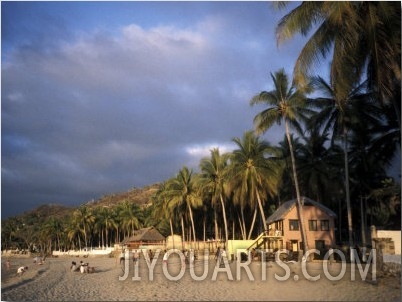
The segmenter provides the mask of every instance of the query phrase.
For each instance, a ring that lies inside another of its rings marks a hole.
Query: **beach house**
[[[323,254],[331,247],[335,246],[335,236],[334,232],[336,215],[332,210],[320,203],[312,200],[306,197],[302,197],[302,212],[305,230],[309,249],[317,249]],[[300,223],[297,211],[297,199],[292,199],[280,205],[277,209],[266,221],[268,227],[269,237],[275,236],[278,248],[283,248],[293,252],[297,252],[303,248],[302,240],[300,230]]]

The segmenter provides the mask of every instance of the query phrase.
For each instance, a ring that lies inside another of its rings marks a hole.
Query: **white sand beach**
[[[138,275],[141,280],[132,280],[136,276],[132,260],[127,275],[124,281],[124,272],[115,258],[101,257],[78,258],[74,257],[47,258],[43,265],[34,264],[32,259],[10,258],[11,267],[8,271],[2,264],[1,296],[2,301],[153,301],[161,300],[168,301],[193,301],[197,300],[232,301],[334,301],[401,301],[400,277],[379,277],[376,282],[362,281],[356,267],[355,281],[351,281],[351,264],[346,264],[343,278],[337,281],[330,281],[325,275],[322,263],[307,263],[306,271],[312,278],[320,276],[320,280],[312,281],[303,274],[300,264],[289,264],[289,278],[285,281],[276,280],[286,275],[285,269],[272,262],[267,263],[253,262],[248,266],[254,282],[243,267],[240,271],[240,280],[237,280],[237,262],[232,262],[229,266],[234,280],[229,280],[227,271],[214,272],[215,260],[208,260],[208,274],[203,278],[204,260],[196,260],[194,271],[196,277],[192,278],[189,266],[183,267],[183,275],[180,279],[181,260],[169,256],[167,273],[163,271],[162,257],[160,256],[154,267],[152,281],[149,275],[149,270],[144,258],[140,259]],[[72,260],[79,263],[80,259],[96,267],[95,273],[85,274],[69,271]],[[330,265],[328,273],[336,277],[342,269],[340,262]],[[15,273],[20,265],[29,266],[28,272],[20,278]],[[197,276],[204,281],[196,281]],[[266,269],[264,276],[262,264]],[[176,277],[179,280],[168,280]],[[7,260],[3,258],[2,263]]]

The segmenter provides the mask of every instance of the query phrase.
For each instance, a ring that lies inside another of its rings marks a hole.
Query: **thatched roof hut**
[[[139,230],[135,230],[133,235],[129,237],[127,237],[122,241],[122,245],[126,246],[130,249],[136,249],[140,247],[140,246],[159,245],[164,245],[165,243],[165,237],[161,234],[159,232],[156,228],[152,227],[147,227],[149,228],[144,228]]]

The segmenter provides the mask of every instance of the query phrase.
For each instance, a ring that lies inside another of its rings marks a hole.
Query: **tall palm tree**
[[[327,147],[327,143],[329,139],[327,133],[321,134],[319,127],[308,129],[308,135],[302,136],[306,143],[300,146],[298,160],[298,164],[300,180],[300,184],[304,190],[304,195],[313,197],[320,202],[324,202],[330,199],[328,192],[332,192],[331,195],[333,195],[335,191],[339,191],[340,184],[339,181],[342,177],[339,172],[339,168],[342,164],[342,150],[336,145],[331,145]]]
[[[255,209],[253,221],[250,231],[249,238],[252,232],[258,206],[260,213],[264,230],[267,231],[266,219],[263,206],[266,200],[267,193],[273,196],[276,192],[276,175],[275,162],[269,159],[269,155],[272,151],[272,147],[265,141],[260,141],[258,136],[255,135],[253,131],[246,131],[242,139],[238,138],[232,139],[239,148],[232,152],[230,169],[231,187],[235,191],[234,198],[240,200],[248,200],[251,209]],[[240,211],[243,212],[243,206]]]
[[[285,131],[289,146],[293,171],[293,178],[296,191],[297,200],[301,234],[304,246],[304,251],[308,250],[307,238],[305,233],[303,213],[302,212],[302,205],[299,187],[297,175],[296,163],[291,139],[290,126],[300,133],[303,132],[299,123],[306,120],[307,117],[312,114],[309,104],[304,94],[301,90],[297,90],[294,86],[290,84],[283,68],[271,75],[274,85],[274,89],[270,91],[263,91],[252,98],[249,105],[263,104],[268,107],[255,116],[254,121],[257,133],[264,133],[276,123],[280,125],[283,121],[285,125]]]
[[[122,204],[121,206],[119,216],[120,214],[122,227],[126,232],[127,236],[133,235],[134,234],[134,230],[140,228],[142,225],[141,221],[142,215],[141,210],[138,205],[129,201],[130,200],[125,200]]]
[[[378,124],[378,116],[381,116],[381,110],[373,102],[372,94],[367,91],[367,82],[361,83],[352,89],[344,99],[343,93],[339,97],[337,89],[326,83],[324,79],[318,76],[311,79],[311,84],[317,92],[322,94],[322,97],[315,98],[314,103],[321,111],[314,116],[311,122],[319,127],[323,125],[324,131],[333,130],[332,143],[337,139],[341,139],[343,147],[344,157],[344,176],[348,223],[349,245],[354,246],[353,233],[352,212],[350,198],[348,147],[350,132],[364,124],[367,126],[373,124]]]
[[[278,143],[277,152],[276,158],[280,167],[280,178],[278,182],[278,207],[282,204],[283,199],[287,200],[295,198],[295,193],[293,177],[292,163],[289,145],[286,134],[285,134],[283,139]],[[296,155],[302,147],[302,143],[300,142],[299,137],[295,138],[293,134],[290,135],[291,140],[291,144]]]
[[[296,62],[294,69],[294,74],[297,81],[302,85],[307,83],[307,77],[314,64],[320,63],[320,59],[332,54],[330,76],[330,82],[337,85],[344,98],[354,85],[360,81],[364,72],[369,79],[370,85],[383,103],[392,103],[397,114],[400,128],[401,123],[400,114],[400,105],[401,99],[397,96],[400,91],[401,77],[401,12],[400,3],[389,1],[304,1],[280,20],[276,28],[278,44],[298,33],[304,36],[310,35]],[[311,29],[315,29],[314,33],[310,34]],[[284,1],[280,4],[286,5]]]
[[[88,246],[88,242],[87,237],[91,227],[95,220],[95,217],[87,206],[83,205],[76,209],[73,214],[75,218],[79,221],[80,225],[82,228],[84,236],[85,244],[86,248]]]
[[[172,208],[179,208],[185,206],[188,212],[191,223],[193,236],[193,240],[196,241],[196,234],[194,222],[193,211],[192,209],[200,207],[202,204],[202,200],[197,191],[194,180],[193,171],[188,169],[187,167],[183,167],[178,173],[175,178],[172,178],[169,182],[167,191],[166,195]],[[181,217],[183,221],[183,214]],[[182,226],[183,229],[183,222]]]
[[[80,226],[81,222],[73,212],[73,215],[67,225],[66,230],[68,239],[72,245],[73,248],[75,249],[77,245],[77,241],[79,250],[81,250],[81,239],[80,235],[83,234],[83,230]]]
[[[115,214],[113,210],[106,208],[102,208],[101,213],[101,221],[104,227],[105,233],[106,246],[111,246],[111,242],[109,242],[109,231],[116,228],[117,223],[116,222],[115,218]]]
[[[174,213],[173,209],[169,207],[169,201],[166,196],[168,188],[168,182],[166,181],[161,184],[159,188],[156,192],[152,197],[152,208],[149,219],[153,222],[152,225],[157,224],[163,221],[169,220],[170,232],[173,242],[174,247],[174,232],[173,225]]]
[[[219,149],[215,148],[210,151],[211,155],[209,158],[205,158],[201,159],[200,166],[199,183],[198,187],[210,194],[211,198],[211,202],[212,206],[215,206],[219,200],[222,210],[222,214],[224,222],[225,234],[225,245],[228,241],[228,228],[225,204],[224,199],[224,188],[226,184],[227,180],[227,171],[229,156],[229,154],[220,154]]]

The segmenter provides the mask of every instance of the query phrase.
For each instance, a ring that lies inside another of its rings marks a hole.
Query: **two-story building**
[[[322,253],[335,245],[335,234],[334,234],[336,214],[332,210],[321,204],[306,197],[302,197],[302,215],[309,249],[316,249],[321,251]],[[269,231],[269,235],[274,235],[282,238],[282,247],[290,251],[295,252],[303,249],[300,227],[300,223],[297,211],[297,200],[293,199],[282,204],[266,221]]]

